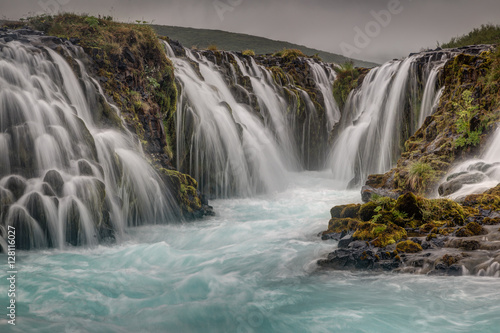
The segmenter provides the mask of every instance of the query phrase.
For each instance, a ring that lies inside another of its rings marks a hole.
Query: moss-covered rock
[[[357,229],[353,236],[355,239],[362,240],[371,241],[372,244],[377,247],[384,247],[388,245],[393,244],[402,239],[407,237],[406,230],[392,223],[384,224],[378,224],[370,222],[366,222],[358,225]]]
[[[356,219],[350,218],[332,218],[329,222],[327,230],[323,232],[323,234],[349,232],[355,230],[360,223],[360,221]]]
[[[372,201],[368,202],[369,203],[364,204],[360,207],[359,214],[360,219],[365,222],[370,220],[378,213],[374,210],[378,207],[376,203]]]
[[[197,188],[198,184],[196,180],[190,176],[177,171],[162,168],[160,170],[163,178],[169,186],[173,190],[174,196],[181,210],[182,216],[186,219],[192,219],[201,217],[204,215],[213,215],[210,208],[207,204],[206,199],[205,201]]]
[[[469,237],[474,236],[481,235],[486,233],[485,229],[482,226],[475,222],[469,222],[466,226],[461,228],[456,231],[456,236],[459,237]]]
[[[400,212],[405,213],[407,216],[417,220],[422,220],[423,214],[422,216],[422,211],[417,202],[417,197],[412,193],[410,192],[403,195],[398,198],[395,205],[395,209]]]
[[[340,217],[343,218],[357,218],[361,205],[357,204],[350,204],[345,206],[344,207],[342,211],[341,210]]]
[[[408,240],[400,242],[396,245],[396,249],[398,252],[407,253],[415,253],[419,252],[423,250],[421,245],[412,241],[413,240]]]

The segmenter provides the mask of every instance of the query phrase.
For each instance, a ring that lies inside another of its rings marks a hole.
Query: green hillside
[[[500,25],[487,24],[483,24],[480,28],[476,28],[467,34],[459,37],[454,37],[448,42],[441,45],[442,48],[452,48],[461,47],[469,45],[486,44],[500,44]]]
[[[323,61],[341,64],[351,60],[354,62],[355,66],[370,67],[378,66],[378,64],[370,62],[354,59],[350,59],[340,55],[318,50],[287,42],[273,40],[266,38],[217,30],[200,29],[172,26],[152,25],[158,35],[167,36],[173,40],[177,40],[186,47],[206,48],[210,45],[216,45],[218,49],[232,51],[242,51],[248,49],[254,50],[256,54],[265,54],[277,52],[285,48],[290,49],[298,49],[308,55],[313,55],[318,54]]]

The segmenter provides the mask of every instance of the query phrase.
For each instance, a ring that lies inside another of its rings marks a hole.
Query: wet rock
[[[78,167],[80,175],[85,176],[94,176],[91,165],[85,160],[79,160],[78,163]]]
[[[51,187],[58,197],[62,197],[63,195],[64,180],[59,172],[55,170],[49,170],[45,175],[43,181],[51,186]]]
[[[367,202],[371,200],[372,195],[376,195],[384,197],[389,197],[393,199],[397,199],[400,195],[400,193],[394,191],[381,188],[375,188],[368,185],[364,185],[361,190],[361,194],[362,200],[363,202]]]
[[[405,213],[409,217],[416,220],[422,220],[422,211],[418,205],[416,196],[410,192],[399,197],[396,202],[394,209],[400,211],[398,212]]]
[[[18,176],[14,175],[13,175],[9,177],[5,183],[5,188],[9,190],[14,196],[15,200],[17,200],[23,195],[26,188],[26,184],[24,179]]]
[[[341,238],[338,243],[338,248],[347,248],[354,240],[353,236],[352,238],[352,233]]]
[[[439,195],[446,196],[456,192],[457,191],[462,188],[463,185],[470,184],[475,184],[480,182],[484,180],[486,176],[484,174],[475,172],[476,173],[461,173],[455,176],[453,174],[451,180],[444,183],[439,186],[438,191]]]

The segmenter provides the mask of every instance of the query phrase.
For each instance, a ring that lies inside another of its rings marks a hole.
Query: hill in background
[[[323,61],[341,64],[352,60],[355,66],[372,68],[379,65],[376,63],[347,58],[341,55],[331,53],[287,42],[273,40],[266,38],[217,30],[201,29],[171,26],[155,25],[151,25],[158,35],[162,35],[178,41],[186,47],[196,47],[200,49],[204,49],[211,45],[216,45],[218,49],[229,51],[241,51],[249,49],[254,51],[257,54],[265,54],[274,53],[285,49],[299,49],[305,54],[311,56],[317,54]]]

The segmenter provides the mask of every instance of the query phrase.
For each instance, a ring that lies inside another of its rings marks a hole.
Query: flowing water
[[[394,166],[402,151],[404,143],[422,124],[426,117],[432,114],[435,110],[440,94],[439,74],[446,60],[452,55],[448,52],[438,53],[424,53],[414,55],[402,60],[391,61],[371,70],[364,79],[360,87],[350,93],[343,111],[343,115],[327,164],[332,170],[333,177],[339,181],[343,182],[345,187],[363,185],[369,174],[384,173]]]
[[[321,241],[317,234],[327,227],[331,206],[360,201],[359,188],[354,191],[341,190],[355,173],[332,179],[331,172],[300,171],[318,162],[318,155],[308,155],[319,114],[306,91],[295,88],[308,113],[297,141],[297,118],[284,116],[289,105],[285,104],[286,88],[275,84],[269,71],[251,60],[224,53],[235,60],[229,71],[237,78],[237,72],[248,78],[253,90],[227,82],[228,72],[201,53],[187,51],[185,59],[172,56],[180,86],[177,152],[189,160],[178,162],[200,180],[213,196],[227,198],[210,201],[218,215],[197,222],[150,225],[175,219],[170,196],[156,173],[148,166],[134,136],[124,130],[108,129],[97,124],[95,112],[99,88],[86,72],[74,50],[67,51],[81,75],[77,78],[64,58],[44,46],[32,47],[15,42],[0,46],[0,181],[1,217],[3,225],[13,225],[26,236],[22,246],[38,250],[16,252],[16,326],[9,325],[5,316],[0,317],[0,332],[472,332],[496,332],[500,324],[500,279],[484,277],[439,277],[397,274],[327,271],[319,271],[315,261],[335,249],[336,241]],[[429,65],[422,88],[415,88],[414,65],[419,55],[402,61],[388,63],[368,74],[360,93],[352,94],[350,105],[358,104],[360,111],[342,121],[328,83],[334,76],[332,69],[308,60],[315,85],[324,96],[325,125],[321,130],[327,132],[340,121],[339,141],[357,147],[332,159],[336,170],[358,170],[360,174],[388,168],[397,154],[397,143],[382,147],[380,157],[371,161],[361,141],[364,134],[385,144],[401,128],[400,115],[394,111],[404,107],[408,96],[423,94],[424,105],[411,105],[410,123],[417,124],[419,114],[433,112],[429,108],[438,93],[437,68]],[[95,223],[111,223],[119,239],[112,245],[97,245]],[[1,255],[0,281],[7,281],[7,256]],[[1,282],[0,301],[4,310],[8,302],[6,284]],[[241,103],[241,98],[253,99],[254,103]]]
[[[0,322],[0,332],[299,332],[495,332],[500,325],[500,280],[496,278],[467,276],[459,277],[437,277],[416,275],[328,271],[317,271],[315,261],[335,248],[336,241],[321,241],[316,234],[327,227],[329,207],[336,204],[359,201],[359,191],[336,191],[328,173],[306,172],[292,175],[294,180],[286,191],[251,198],[216,200],[212,202],[218,215],[207,220],[187,224],[147,226],[127,229],[127,240],[120,244],[89,249],[58,250],[18,253],[18,321],[15,327],[8,327],[4,317]],[[0,304],[7,304],[6,293],[0,292]],[[5,281],[6,275],[2,269],[0,279]]]

